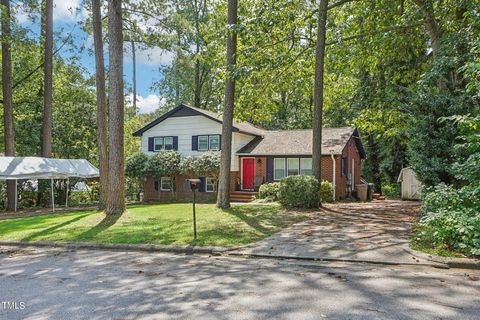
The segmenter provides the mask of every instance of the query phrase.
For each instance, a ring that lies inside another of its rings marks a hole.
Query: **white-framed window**
[[[168,136],[166,137],[155,137],[154,140],[154,151],[169,150],[173,150],[173,140],[174,140],[172,136]]]
[[[280,180],[286,176],[285,167],[285,158],[274,158],[274,180]]]
[[[295,175],[299,175],[299,158],[287,158],[287,174],[288,176]]]
[[[312,175],[312,158],[300,158],[300,174],[303,175]]]
[[[312,175],[312,158],[274,158],[274,180],[280,180],[285,177],[293,175]]]
[[[154,138],[154,151],[162,151],[160,150],[164,149],[164,138],[162,137],[158,137]]]
[[[209,138],[209,150],[219,150],[220,148],[220,136],[218,135],[210,135]]]
[[[220,150],[220,135],[200,135],[196,138],[198,138],[197,150],[200,151],[216,150]]]
[[[171,178],[169,177],[161,177],[160,182],[160,190],[163,191],[171,191],[171,186],[172,188],[171,182]]]
[[[167,150],[173,150],[173,137],[164,137],[164,148]]]
[[[207,177],[205,180],[206,185],[205,187],[205,191],[208,192],[216,192],[217,190],[217,179],[216,179],[212,177]]]
[[[198,150],[201,151],[205,151],[209,150],[209,136],[207,135],[201,135],[203,136],[198,136]]]

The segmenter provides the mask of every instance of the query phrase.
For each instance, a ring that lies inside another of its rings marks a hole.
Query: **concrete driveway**
[[[294,225],[268,238],[237,251],[236,253],[272,256],[303,257],[346,260],[354,260],[408,264],[413,263],[427,263],[409,254],[406,250],[411,230],[411,225],[418,213],[420,206],[419,202],[392,200],[364,203],[348,203],[328,204],[311,219]]]

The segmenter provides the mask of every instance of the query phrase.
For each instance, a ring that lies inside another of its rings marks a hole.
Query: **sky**
[[[68,36],[71,31],[72,37],[77,45],[84,45],[87,50],[83,50],[80,54],[80,59],[78,64],[85,68],[87,76],[95,74],[95,60],[92,54],[93,50],[93,37],[82,30],[81,23],[87,18],[88,13],[85,9],[81,7],[81,0],[54,0],[53,18],[54,32],[60,33],[62,39]],[[152,84],[162,78],[159,68],[162,65],[167,65],[171,63],[172,55],[158,48],[141,49],[136,45],[137,77],[137,103],[140,113],[147,113],[153,111],[160,106],[162,100],[160,96],[151,88]],[[131,88],[132,84],[132,62],[131,45],[125,42],[124,49],[124,77],[126,86]],[[38,37],[40,29],[39,22],[34,24],[28,18],[27,14],[21,10],[16,10],[16,17],[20,24],[30,30],[30,37]],[[73,55],[69,49],[65,47],[59,53],[63,58],[67,59]],[[55,47],[61,46],[61,39],[54,38],[60,40],[55,43]],[[108,64],[108,55],[106,52],[105,59],[105,63]]]

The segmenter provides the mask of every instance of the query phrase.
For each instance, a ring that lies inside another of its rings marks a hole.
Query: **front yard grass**
[[[192,204],[156,204],[129,206],[126,211],[120,218],[114,217],[107,217],[103,212],[95,211],[79,211],[20,218],[0,220],[0,240],[48,241],[69,242],[84,242],[138,244],[142,243],[183,245],[188,244],[204,246],[231,246],[244,245],[264,238],[291,224],[305,220],[312,213],[287,211],[276,204],[268,205],[237,205],[228,210],[217,209],[213,204],[197,204],[197,228],[198,236],[197,240],[193,242],[192,209]]]

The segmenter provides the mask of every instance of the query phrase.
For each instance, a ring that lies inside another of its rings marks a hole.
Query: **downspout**
[[[331,156],[333,164],[332,180],[333,186],[333,200],[335,203],[336,199],[336,164],[335,157],[332,153]]]

